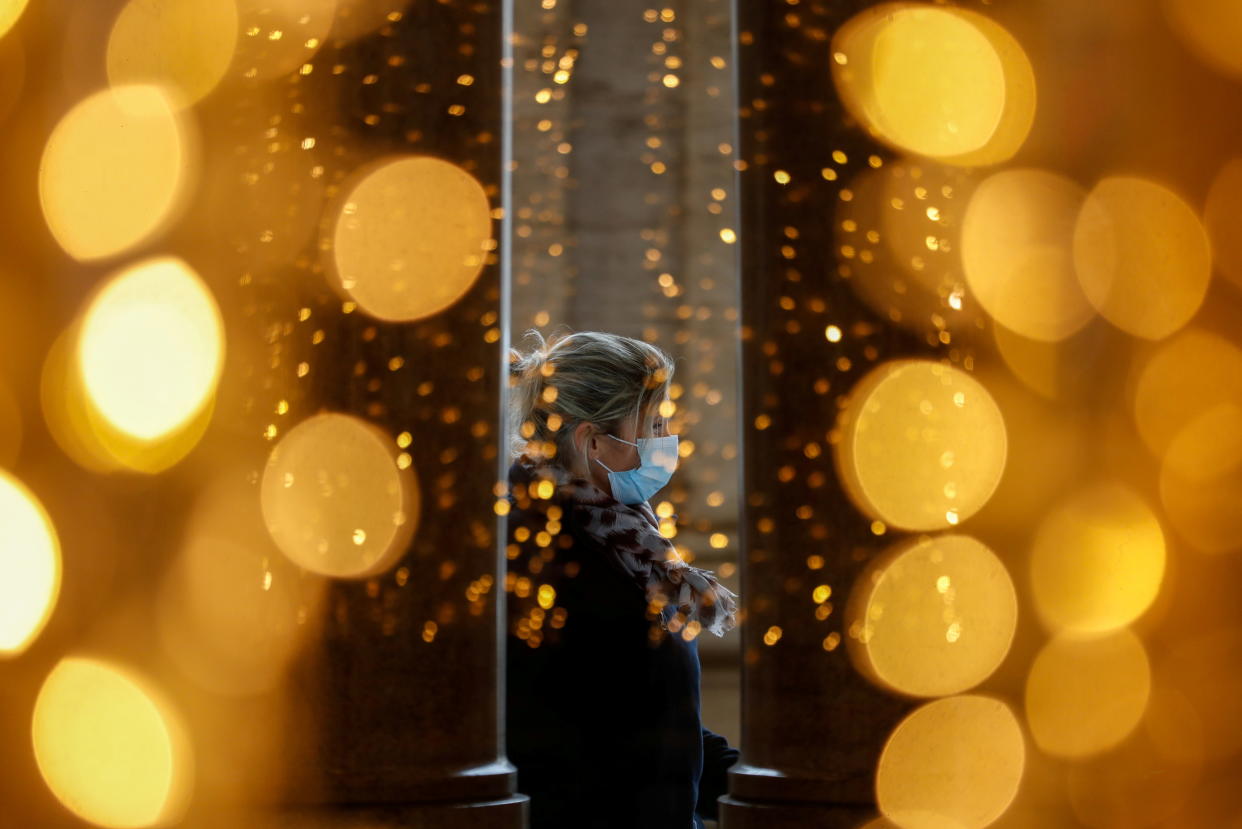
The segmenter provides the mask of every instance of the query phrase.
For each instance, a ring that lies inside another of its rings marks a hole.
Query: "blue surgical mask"
[[[611,435],[607,436],[614,439],[637,447],[641,463],[636,469],[613,471],[598,458],[594,459],[609,472],[609,481],[615,498],[623,504],[635,505],[646,501],[668,483],[677,466],[678,456],[678,437],[674,435],[650,438],[639,438],[637,444]]]

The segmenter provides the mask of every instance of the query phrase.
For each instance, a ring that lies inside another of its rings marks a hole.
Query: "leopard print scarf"
[[[585,479],[571,477],[563,470],[547,464],[539,469],[539,475],[553,480],[572,520],[614,558],[614,563],[643,589],[648,601],[659,610],[670,605],[677,609],[678,629],[693,625],[721,637],[736,625],[737,596],[719,582],[713,572],[691,566],[683,560],[670,540],[660,533],[658,519],[647,501],[633,506],[621,503]],[[671,622],[662,621],[667,630]]]

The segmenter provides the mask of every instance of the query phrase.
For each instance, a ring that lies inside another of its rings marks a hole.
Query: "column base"
[[[879,817],[878,811],[872,806],[809,803],[744,801],[728,795],[718,799],[719,829],[809,829],[862,829],[871,821]]]
[[[523,794],[500,799],[467,803],[453,802],[400,805],[336,805],[269,807],[212,812],[205,810],[188,818],[183,825],[185,829],[338,829],[460,829],[467,826],[473,829],[526,829],[529,798]]]

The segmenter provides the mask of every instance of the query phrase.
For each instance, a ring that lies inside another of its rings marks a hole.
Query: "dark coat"
[[[700,666],[696,641],[665,631],[656,638],[642,587],[612,564],[599,544],[576,527],[566,503],[527,498],[528,471],[517,464],[510,470],[508,583],[511,590],[518,577],[531,580],[526,600],[511,592],[507,638],[507,754],[518,770],[518,791],[531,796],[530,829],[690,829],[703,826],[700,817],[716,818],[716,799],[727,791],[726,769],[738,760],[738,751],[702,725],[700,717]],[[555,590],[554,608],[546,610],[534,647],[515,633],[517,621],[537,607],[538,586],[548,584]],[[562,508],[560,536],[541,549],[535,537],[547,527],[549,506]],[[518,542],[519,527],[526,527],[531,538]],[[556,627],[554,614],[564,618]]]

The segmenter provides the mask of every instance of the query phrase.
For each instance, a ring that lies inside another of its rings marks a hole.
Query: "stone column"
[[[303,404],[354,414],[380,426],[407,451],[422,494],[419,521],[407,553],[390,571],[365,581],[338,580],[329,584],[320,622],[323,632],[294,665],[287,688],[292,719],[284,762],[284,784],[271,805],[250,815],[244,824],[280,827],[384,827],[518,829],[525,824],[527,797],[516,793],[516,771],[504,756],[501,612],[503,534],[494,506],[498,475],[503,374],[502,266],[499,246],[466,296],[442,312],[411,323],[382,323],[325,291],[303,298],[326,335],[317,339]],[[396,153],[430,154],[458,164],[482,183],[493,209],[493,239],[502,239],[504,44],[502,4],[409,3],[394,22],[317,60],[314,72],[304,73],[300,98],[319,117],[331,119],[321,134],[329,182],[343,182],[352,169]],[[296,317],[299,309],[256,305],[277,317]],[[303,346],[290,343],[284,361]]]
[[[875,360],[927,349],[857,301],[835,260],[831,218],[850,176],[831,181],[820,171],[834,166],[833,150],[844,153],[852,170],[880,150],[859,130],[848,126],[831,83],[829,39],[839,25],[869,3],[854,1],[828,4],[735,3],[737,34],[733,60],[738,84],[741,228],[742,396],[743,495],[740,557],[744,605],[741,762],[730,771],[730,794],[721,799],[721,828],[856,827],[875,815],[874,770],[886,736],[910,705],[872,688],[848,663],[842,620],[845,599],[866,558],[881,544],[847,500],[834,473],[830,441],[841,398]],[[813,593],[821,584],[830,587],[829,611],[817,613]],[[833,323],[848,333],[840,343],[828,342],[824,329]],[[868,337],[852,335],[859,323],[870,325]]]

